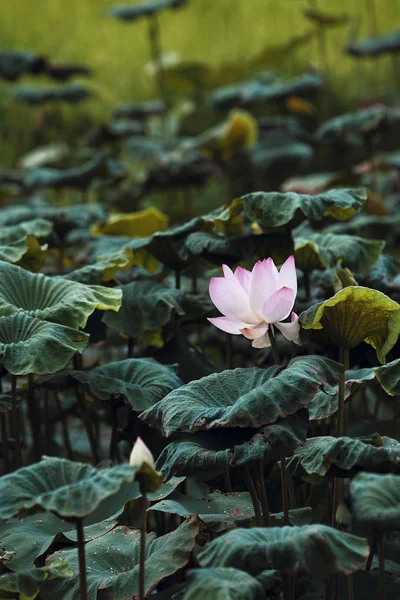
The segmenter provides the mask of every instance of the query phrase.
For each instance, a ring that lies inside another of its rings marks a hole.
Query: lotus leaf
[[[2,287],[0,293],[0,316],[6,316],[15,314],[22,310],[30,316],[63,324],[75,328],[84,327],[89,316],[96,310],[118,310],[121,304],[122,294],[121,290],[108,288],[100,286],[88,286],[74,281],[37,274],[30,273],[19,267],[0,260],[0,275],[2,282]]]
[[[164,435],[168,436],[177,431],[186,432],[224,427],[258,427],[273,423],[294,413],[308,404],[321,387],[327,384],[332,385],[337,384],[342,367],[336,362],[316,356],[295,359],[281,372],[275,367],[264,370],[256,368],[242,368],[216,373],[185,385],[170,393],[160,402],[143,413],[141,417],[145,422],[160,429]]]
[[[88,344],[89,337],[83,332],[54,323],[46,322],[20,311],[11,315],[0,317],[0,356],[5,367],[14,375],[25,375],[31,373],[39,375],[53,373],[65,367],[76,353],[81,353]]]
[[[86,557],[91,569],[87,571],[88,587],[88,600],[96,600],[98,589],[106,591],[116,600],[124,600],[133,596],[138,597],[140,531],[123,527],[117,527],[109,533],[86,544]],[[199,531],[199,524],[197,519],[193,517],[183,523],[171,533],[158,538],[152,533],[147,535],[146,543],[145,588],[147,595],[162,580],[186,565],[195,543],[196,537]],[[76,549],[57,552],[47,559],[48,566],[61,559],[67,562],[74,572],[74,579],[67,582],[61,580],[44,585],[43,589],[46,596],[58,597],[68,600],[74,600],[79,597],[78,557]]]
[[[299,320],[304,330],[325,330],[321,333],[326,335],[338,346],[351,349],[364,341],[375,348],[380,363],[385,363],[385,357],[395,344],[400,332],[400,305],[381,292],[360,286],[349,286],[339,291],[331,298],[319,304],[313,306],[301,314]]]

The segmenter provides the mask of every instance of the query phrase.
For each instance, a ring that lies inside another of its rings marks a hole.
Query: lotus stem
[[[289,526],[289,509],[288,486],[288,477],[286,465],[286,457],[282,456],[280,461],[281,475],[282,500],[284,518],[284,524]]]
[[[248,467],[244,465],[244,471],[246,483],[249,492],[251,497],[254,509],[255,515],[255,521],[256,527],[262,527],[262,517],[259,499],[257,493],[254,482]]]
[[[134,340],[131,336],[130,338],[129,336],[128,341],[127,358],[133,358],[134,352]]]
[[[160,29],[157,15],[153,13],[148,20],[149,26],[149,38],[152,58],[155,68],[156,77],[159,97],[167,106],[169,105],[168,92],[166,87],[163,64],[162,63],[162,55],[160,37]],[[163,128],[163,134],[166,138],[167,130],[166,115],[162,116]]]
[[[83,520],[80,518],[76,520],[77,539],[78,545],[79,574],[80,586],[80,600],[88,600],[87,578],[86,569],[85,543],[84,538],[84,533]]]
[[[276,341],[275,333],[273,329],[273,325],[270,325],[269,337],[270,339],[272,352],[273,356],[273,360],[275,365],[280,365],[280,359]]]
[[[76,370],[82,370],[83,368],[83,359],[82,354],[78,353],[76,353],[73,358],[74,368]]]
[[[260,492],[260,500],[262,509],[263,517],[263,522],[265,527],[270,527],[271,523],[269,506],[265,483],[264,472],[264,467],[263,460],[259,459],[257,462],[257,469],[258,477]]]
[[[110,443],[109,450],[109,457],[112,462],[115,462],[117,447],[119,439],[118,424],[118,409],[116,405],[112,405],[111,409],[112,415],[112,430]]]
[[[41,429],[40,414],[36,403],[35,392],[35,385],[33,379],[33,375],[29,373],[28,378],[28,388],[27,392],[28,410],[29,419],[31,427],[33,444],[33,457],[36,462],[40,460],[41,456],[41,436],[40,427]]]
[[[13,433],[15,441],[16,457],[16,467],[19,468],[22,464],[21,436],[20,429],[20,419],[19,410],[17,404],[17,378],[15,375],[11,375],[12,393],[12,413],[11,411]]]
[[[228,493],[232,493],[232,484],[229,469],[229,467],[227,466],[224,471],[224,478],[225,492]]]
[[[58,393],[54,391],[54,396],[60,416],[64,446],[68,460],[73,460],[73,453],[69,435],[69,432],[67,418],[61,404]]]
[[[10,464],[9,459],[9,436],[8,427],[7,414],[4,413],[0,415],[1,436],[2,440],[2,453],[3,457],[4,473],[8,473]]]
[[[337,437],[344,437],[347,433],[347,423],[345,407],[345,378],[346,370],[348,370],[349,364],[349,350],[346,348],[340,347],[339,354],[339,361],[343,366],[343,370],[340,375],[339,382],[338,406],[337,427]]]
[[[377,541],[377,551],[379,563],[379,600],[386,600],[387,597],[386,592],[385,566],[384,545],[384,537],[382,534]]]
[[[97,464],[100,462],[100,458],[95,437],[92,427],[92,424],[88,414],[86,405],[85,400],[82,393],[79,384],[75,389],[75,393],[78,405],[80,409],[81,414],[87,434],[93,457],[95,464]]]
[[[305,297],[306,302],[312,301],[311,300],[311,296],[312,298],[311,291],[311,286],[310,273],[307,271],[303,271],[303,281],[304,285]]]
[[[175,272],[175,289],[181,289],[181,273],[180,269],[176,269]]]
[[[370,548],[370,552],[367,560],[365,569],[366,571],[370,571],[371,569],[373,558],[376,552],[376,543],[375,541],[371,544]]]
[[[141,527],[140,550],[139,579],[139,600],[144,600],[145,596],[145,567],[146,545],[147,521],[147,512],[148,502],[146,496],[142,494],[141,499]]]
[[[348,574],[350,575],[347,575],[347,579],[348,595],[348,600],[354,600],[354,594],[353,579],[352,574]]]
[[[232,337],[230,334],[226,334],[226,346],[225,359],[225,363],[226,369],[231,369],[233,368],[232,361]]]

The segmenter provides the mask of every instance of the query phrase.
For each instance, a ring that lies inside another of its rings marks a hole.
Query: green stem
[[[224,478],[225,492],[228,493],[232,493],[232,484],[229,469],[229,467],[226,467],[224,471]]]
[[[40,461],[41,455],[41,447],[40,414],[36,403],[35,392],[35,385],[33,379],[33,375],[29,373],[28,378],[28,389],[27,394],[28,408],[28,412],[32,435],[33,445],[33,457],[36,462]]]
[[[260,500],[262,509],[264,526],[266,527],[270,527],[271,523],[269,505],[266,490],[265,480],[264,475],[264,469],[263,460],[261,459],[257,461],[257,470],[260,492]]]
[[[139,600],[144,600],[145,596],[145,568],[146,546],[147,520],[147,507],[148,503],[145,495],[142,495],[141,500],[141,527],[140,550],[139,579]]]
[[[149,18],[149,39],[150,43],[152,60],[154,64],[156,76],[159,98],[168,106],[169,104],[168,93],[165,81],[163,64],[162,63],[162,55],[160,37],[160,29],[157,16],[154,12]],[[162,117],[163,121],[163,134],[166,138],[167,130],[167,114]]]
[[[62,431],[63,439],[66,455],[68,460],[73,460],[73,455],[71,443],[69,435],[69,430],[68,426],[67,417],[63,409],[57,392],[54,392],[54,396],[57,406],[59,412]]]
[[[284,524],[289,526],[289,510],[288,487],[288,478],[286,464],[286,457],[282,456],[280,461],[281,475],[282,500],[284,518]]]
[[[259,499],[256,490],[253,479],[250,473],[248,466],[244,466],[244,470],[246,482],[247,487],[251,497],[254,509],[255,515],[255,519],[256,527],[262,527],[262,517]]]
[[[177,289],[181,289],[181,273],[180,269],[176,269],[175,272],[175,288]]]
[[[93,457],[94,463],[97,464],[100,462],[100,458],[95,437],[92,427],[92,423],[89,417],[84,397],[79,386],[79,385],[75,388],[75,392],[78,405],[87,434]]]
[[[84,536],[83,519],[77,519],[76,524],[78,547],[79,570],[80,590],[80,600],[88,600],[87,578],[86,571],[86,566],[85,545]]]
[[[377,541],[377,549],[379,564],[379,600],[386,600],[387,597],[386,592],[385,564],[384,549],[384,537],[382,534]]]
[[[273,329],[273,325],[270,325],[269,332],[269,336],[271,344],[271,347],[273,355],[273,360],[275,365],[279,365],[280,363],[279,351],[278,350],[276,340],[275,333]]]
[[[348,600],[354,600],[354,591],[352,574],[348,574],[350,575],[347,575],[347,579],[348,595]]]
[[[303,279],[305,294],[305,298],[306,302],[312,301],[311,300],[311,288],[310,273],[307,271],[303,271]]]
[[[340,347],[339,354],[339,361],[343,366],[343,370],[340,375],[339,382],[338,409],[337,424],[337,437],[344,437],[347,433],[347,423],[345,407],[345,374],[349,367],[349,350],[346,348]]]
[[[232,337],[230,334],[226,334],[226,346],[225,363],[226,369],[232,369],[233,364],[232,361]]]
[[[16,467],[19,468],[22,464],[21,434],[20,431],[20,419],[19,410],[17,404],[17,378],[15,375],[11,375],[12,389],[12,409],[11,413],[12,417],[12,423],[13,433],[15,441],[16,455]]]
[[[10,464],[9,457],[9,438],[8,427],[7,414],[2,413],[0,416],[1,429],[2,447],[3,462],[4,468],[4,473],[8,473]]]

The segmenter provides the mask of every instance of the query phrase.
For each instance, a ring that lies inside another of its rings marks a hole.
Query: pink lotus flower
[[[278,328],[289,341],[295,340],[299,332],[298,316],[292,310],[297,292],[297,281],[294,256],[290,256],[278,271],[272,258],[265,259],[256,263],[251,272],[241,267],[237,267],[234,273],[227,265],[222,265],[224,277],[215,277],[210,280],[209,293],[212,301],[216,307],[224,316],[207,319],[214,325],[223,331],[236,335],[242,335],[253,341],[252,346],[256,348],[263,348],[271,345],[268,330],[274,332],[274,327]],[[291,314],[291,322],[282,322]]]

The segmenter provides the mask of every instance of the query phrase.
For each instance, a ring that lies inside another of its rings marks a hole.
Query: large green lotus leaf
[[[252,575],[256,575],[268,568],[275,569],[288,574],[300,573],[309,574],[316,578],[325,578],[334,573],[341,572],[348,574],[364,567],[369,551],[367,540],[320,524],[298,527],[237,529],[227,533],[206,545],[199,556],[200,564],[206,567],[232,567],[244,570]]]
[[[364,239],[360,237],[349,235],[343,235],[331,233],[314,233],[310,231],[302,230],[295,237],[295,252],[296,266],[303,271],[309,272],[316,269],[334,268],[338,263],[356,272],[362,272],[368,270],[378,261],[379,257],[385,246],[386,241]]]
[[[336,362],[317,356],[310,356],[292,360],[286,369],[277,374],[278,369],[274,367],[268,369],[250,368],[242,368],[216,373],[185,385],[169,394],[166,398],[142,414],[141,418],[150,425],[159,428],[166,437],[177,431],[187,432],[224,427],[258,427],[272,423],[293,413],[309,403],[317,391],[326,384],[331,385],[337,384],[342,367]]]
[[[45,189],[49,188],[56,189],[63,188],[86,189],[95,178],[106,177],[109,175],[109,166],[107,161],[103,154],[95,157],[83,165],[66,169],[46,168],[34,168],[28,169],[25,178],[25,184],[30,190]]]
[[[331,298],[319,304],[314,305],[300,315],[300,322],[303,329],[320,330],[339,346],[350,349],[365,341],[374,347],[380,362],[384,364],[386,355],[394,347],[400,332],[400,305],[381,292],[360,286],[349,286],[339,291]]]
[[[27,235],[5,244],[0,242],[0,261],[6,261],[14,264],[16,263],[23,268],[33,272],[38,272],[44,264],[47,249],[47,245],[41,246],[37,239],[31,235]]]
[[[202,219],[196,218],[183,225],[168,230],[164,232],[157,232],[151,237],[147,249],[152,255],[164,265],[171,269],[178,270],[196,262],[197,257],[191,253],[185,243],[188,235],[200,229],[202,225]]]
[[[42,273],[36,274],[30,273],[19,267],[0,260],[0,276],[2,283],[0,291],[0,316],[12,315],[22,310],[31,316],[76,328],[85,326],[88,318],[96,309],[117,311],[121,305],[122,295],[121,290],[108,288],[100,286],[89,286],[64,279],[46,276]]]
[[[206,232],[200,231],[190,234],[186,240],[186,246],[193,255],[203,258],[211,262],[219,265],[224,262],[229,263],[235,263],[242,260],[251,259],[261,256],[271,256],[278,264],[283,262],[287,256],[293,253],[293,241],[290,232],[285,231],[279,232],[274,232],[258,235],[252,235],[237,237],[227,237],[218,233]]]
[[[87,563],[90,567],[87,572],[88,588],[88,600],[96,600],[98,590],[102,590],[115,600],[126,600],[130,598],[138,598],[139,574],[140,530],[118,527],[109,533],[86,544],[86,557]],[[148,534],[146,542],[145,585],[146,596],[164,578],[174,573],[187,564],[199,530],[199,522],[195,516],[183,523],[171,533],[158,538],[152,533]],[[67,582],[60,580],[42,586],[44,598],[48,599],[58,597],[68,600],[78,600],[80,596],[79,583],[78,552],[74,549],[57,552],[47,559],[48,566],[58,559],[65,560],[74,572],[74,579]]]
[[[74,524],[63,520],[51,513],[43,512],[12,519],[0,523],[0,542],[1,548],[10,553],[11,557],[7,562],[7,567],[13,570],[25,570],[34,568],[36,559],[45,553],[58,535],[63,534],[66,538],[76,541],[76,530]],[[118,524],[116,518],[111,518],[101,522],[84,527],[84,540],[88,541],[108,532]]]
[[[400,359],[397,359],[387,364],[380,366],[374,370],[375,375],[380,384],[387,394],[394,396],[400,395]]]
[[[39,74],[43,72],[46,68],[46,58],[34,52],[23,50],[4,50],[0,52],[0,76],[5,79],[11,81],[15,81],[22,75],[26,73]]]
[[[400,472],[400,443],[393,439],[376,434],[368,441],[346,437],[341,438],[325,437],[317,437],[308,439],[304,444],[296,449],[289,468],[292,472],[297,474],[306,473],[310,475],[324,476],[328,474],[351,476],[355,471],[390,472]]]
[[[379,56],[385,54],[398,53],[400,49],[400,32],[391,32],[385,35],[362,39],[352,43],[347,48],[347,52],[353,56],[359,58]]]
[[[51,233],[53,229],[53,224],[48,220],[40,218],[24,221],[16,225],[11,225],[6,227],[2,227],[0,231],[0,244],[6,244],[27,235],[32,235],[40,239],[46,239]]]
[[[172,8],[178,8],[186,4],[188,0],[154,0],[156,1],[135,5],[128,4],[126,5],[121,5],[113,7],[109,10],[109,14],[114,17],[124,21],[134,21],[143,17],[150,17],[165,9]]]
[[[257,580],[244,571],[232,568],[209,568],[190,571],[187,578],[188,586],[183,595],[183,600],[264,600],[265,597],[263,588]]]
[[[342,221],[346,220],[362,209],[367,197],[367,190],[361,189],[335,189],[315,195],[298,194],[294,192],[283,193],[273,192],[256,192],[243,196],[243,208],[245,216],[252,221],[256,222],[265,227],[275,227],[284,226],[292,228],[298,226],[305,218],[314,221],[319,221],[326,217],[332,217]]]
[[[372,531],[382,533],[400,529],[400,476],[392,474],[383,475],[370,473],[360,473],[350,482],[350,491],[353,502],[352,509],[352,513],[354,518],[357,523],[368,529],[369,534]]]
[[[3,500],[0,509],[0,519],[6,519],[14,516],[24,509],[30,509],[37,506],[47,511],[51,511],[64,518],[82,518],[92,514],[100,507],[101,503],[117,493],[125,483],[130,483],[134,481],[136,469],[129,465],[120,465],[108,469],[98,470],[90,465],[57,458],[45,458],[40,462],[24,467],[13,473],[3,476],[0,480],[0,488]]]
[[[120,287],[122,294],[122,304],[118,313],[112,312],[105,313],[103,320],[108,326],[135,339],[147,331],[153,331],[162,327],[171,320],[173,314],[183,315],[182,301],[184,296],[184,291],[170,288],[160,283],[152,281],[138,280]]]
[[[332,416],[337,412],[338,408],[339,384],[331,386],[327,384],[314,395],[307,407],[309,414],[310,421],[325,419]],[[345,401],[347,401],[364,385],[375,378],[374,370],[369,368],[354,370],[347,370],[345,374]]]
[[[183,384],[172,367],[165,366],[151,359],[141,358],[139,359],[129,359],[111,363],[85,371],[77,370],[66,371],[40,380],[40,385],[56,389],[72,387],[80,383],[85,384],[96,398],[107,401],[111,401],[122,398],[131,405],[132,409],[140,412],[152,406],[174,389]]]
[[[161,453],[157,461],[157,468],[161,470],[167,479],[172,475],[193,475],[197,473],[216,469],[220,470],[248,464],[261,459],[266,462],[270,462],[283,455],[291,455],[299,444],[304,441],[307,433],[308,418],[307,409],[300,409],[295,414],[270,425],[264,427],[258,431],[251,429],[226,429],[222,431],[215,431],[203,432],[183,436],[167,445]]]
[[[129,119],[142,121],[149,117],[165,114],[167,111],[167,107],[164,101],[157,99],[154,99],[134,104],[117,104],[113,112],[113,117],[117,119]]]
[[[88,285],[96,285],[113,280],[119,272],[128,270],[134,264],[134,255],[131,248],[126,247],[112,254],[100,257],[96,263],[90,264],[70,272],[62,278]]]
[[[88,88],[76,83],[73,83],[58,87],[41,87],[24,85],[18,86],[13,90],[15,99],[21,103],[34,106],[49,103],[60,103],[65,102],[73,104],[83,101],[92,95]]]
[[[400,279],[398,276],[400,273],[400,264],[398,260],[393,257],[386,255],[381,255],[376,264],[367,273],[357,274],[355,276],[360,285],[378,290],[384,293],[393,299],[397,301],[400,299]]]
[[[353,146],[362,144],[367,135],[370,141],[372,135],[376,135],[375,144],[380,150],[397,148],[395,141],[397,137],[400,123],[400,112],[398,108],[379,106],[372,106],[372,107],[358,110],[354,112],[343,114],[333,118],[323,123],[317,131],[316,136],[318,140],[330,144],[336,140],[350,140]]]
[[[37,596],[40,590],[40,583],[44,581],[52,581],[55,579],[67,579],[73,577],[73,571],[65,561],[59,560],[46,567],[38,568],[34,568],[24,571],[20,571],[13,573],[7,573],[0,576],[0,591],[18,593],[21,599],[32,600]]]
[[[150,509],[186,517],[196,514],[206,526],[208,530],[217,533],[240,526],[249,526],[254,518],[254,509],[249,492],[237,492],[224,494],[218,490],[202,498],[194,498],[175,492],[167,499],[152,506]],[[294,509],[289,512],[290,523],[294,525],[309,524],[312,519],[312,510],[309,506],[305,508]],[[284,513],[270,514],[272,526],[284,525]]]
[[[65,367],[76,353],[83,351],[88,344],[89,336],[82,332],[56,323],[50,323],[30,316],[21,311],[12,315],[0,317],[0,354],[2,362],[9,372],[15,375],[25,375],[31,373],[42,375],[56,372]]]

